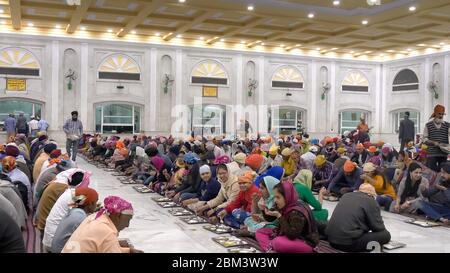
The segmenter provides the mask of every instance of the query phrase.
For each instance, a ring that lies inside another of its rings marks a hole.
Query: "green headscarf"
[[[273,207],[274,203],[274,195],[273,188],[281,181],[271,176],[267,176],[263,178],[264,182],[269,194],[269,196],[265,201],[265,203],[268,209],[270,209]]]
[[[302,169],[297,175],[294,179],[293,183],[297,183],[302,184],[311,189],[312,185],[312,177],[313,175],[311,171],[307,169]]]

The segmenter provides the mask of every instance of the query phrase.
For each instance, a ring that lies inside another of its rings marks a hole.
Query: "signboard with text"
[[[24,79],[6,79],[6,90],[9,91],[26,91],[26,80]]]

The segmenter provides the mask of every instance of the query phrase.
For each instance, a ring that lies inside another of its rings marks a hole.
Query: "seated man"
[[[344,165],[339,171],[336,176],[332,179],[328,187],[327,192],[328,194],[332,193],[340,197],[341,196],[348,192],[352,192],[359,188],[362,182],[363,182],[360,177],[362,173],[362,169],[358,167],[353,161],[347,160]]]
[[[444,163],[441,168],[441,173],[440,180],[434,185],[427,189],[423,185],[420,189],[423,196],[429,199],[429,201],[421,200],[417,208],[421,211],[426,214],[426,216],[436,221],[440,221],[446,225],[450,225],[450,163]]]
[[[221,185],[216,179],[212,177],[210,168],[207,164],[200,167],[199,172],[202,180],[198,189],[197,193],[191,195],[192,198],[186,199],[182,202],[184,206],[188,206],[188,208],[195,211],[199,207],[204,205],[210,200],[216,197],[220,190]]]
[[[380,247],[389,242],[391,237],[390,233],[385,228],[381,215],[380,208],[375,199],[377,195],[373,186],[367,183],[360,185],[359,191],[345,194],[335,208],[326,229],[326,233],[331,246],[337,249],[348,252],[366,252],[371,251],[373,242],[379,243]]]
[[[368,158],[368,151],[364,148],[363,144],[359,143],[356,146],[355,152],[350,160],[356,163],[360,167],[366,163]]]
[[[328,187],[328,185],[333,176],[336,172],[334,165],[330,162],[326,160],[325,156],[321,155],[319,155],[315,158],[314,162],[313,175],[313,183],[314,181],[312,188],[313,191],[318,191],[323,187]]]

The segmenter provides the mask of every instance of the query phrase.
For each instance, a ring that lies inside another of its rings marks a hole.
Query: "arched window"
[[[29,51],[23,48],[19,48],[12,47],[0,50],[0,74],[5,75],[30,76],[40,76],[40,66],[37,60],[33,54]]]
[[[303,77],[298,69],[292,66],[284,66],[282,67],[277,69],[273,75],[272,78],[272,87],[279,88],[286,88],[303,89],[304,85],[304,81]]]
[[[104,60],[100,65],[98,71],[98,78],[101,79],[124,80],[129,80],[140,81],[140,71],[139,67],[135,61],[131,58],[125,55],[121,54],[113,54],[104,59]]]
[[[418,90],[419,88],[419,81],[417,76],[416,73],[409,69],[402,69],[395,77],[393,83],[393,91],[405,91]]]
[[[102,133],[121,134],[131,134],[140,132],[141,124],[141,108],[142,107],[128,104],[118,103],[110,102],[112,103],[104,103],[96,106],[96,117],[95,115],[96,132]]]
[[[364,74],[360,72],[356,71],[352,71],[347,74],[344,78],[341,84],[342,90],[342,91],[363,92],[368,92],[369,90],[369,82]]]
[[[303,132],[306,131],[306,127],[305,120],[306,110],[300,108],[294,107],[288,107],[280,106],[279,108],[271,109],[269,114],[268,127],[269,131],[274,131],[280,134],[285,134],[287,135],[299,132]]]
[[[228,75],[223,66],[219,63],[215,61],[211,60],[207,60],[201,62],[196,65],[192,71],[191,76],[191,83],[196,84],[205,84],[224,85],[228,85]]]

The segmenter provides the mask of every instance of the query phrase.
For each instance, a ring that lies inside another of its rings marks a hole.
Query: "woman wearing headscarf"
[[[104,199],[104,207],[97,213],[86,218],[73,233],[63,248],[62,253],[138,253],[143,251],[141,251],[128,246],[122,247],[118,237],[120,231],[128,227],[133,215],[133,207],[128,201],[116,196],[109,196]]]
[[[394,207],[391,206],[391,211],[399,213],[403,212],[414,213],[418,208],[419,202],[426,199],[422,194],[421,188],[428,188],[429,184],[428,180],[424,177],[422,177],[422,169],[420,165],[412,161],[408,168],[408,173],[402,180],[399,185],[397,194],[397,198],[394,202]]]
[[[363,173],[360,178],[366,183],[370,184],[375,188],[377,195],[376,199],[380,207],[384,207],[386,211],[390,211],[390,207],[394,200],[396,200],[397,196],[394,188],[388,179],[381,172],[377,170],[375,165],[370,162],[363,164]]]
[[[201,179],[199,172],[199,163],[198,165],[199,158],[194,155],[192,152],[185,154],[183,159],[187,167],[188,173],[183,180],[182,184],[174,190],[167,193],[167,197],[173,197],[175,201],[178,201],[183,193],[196,193],[200,184]]]
[[[71,175],[72,183],[68,185],[66,189],[56,201],[50,211],[46,220],[43,239],[42,243],[47,250],[50,250],[53,238],[57,228],[61,221],[68,213],[70,208],[69,205],[75,194],[76,188],[85,188],[89,186],[90,180],[91,172],[86,171],[79,169],[75,169]],[[75,175],[82,178],[81,182],[75,185],[74,186],[73,180]]]
[[[171,175],[171,167],[166,165],[164,159],[158,156],[155,156],[151,158],[151,164],[154,168],[154,170],[150,171],[152,175],[145,180],[144,185],[149,185],[150,188],[157,192],[162,193],[165,189],[170,179]]]
[[[88,188],[77,188],[73,197],[70,206],[70,210],[68,214],[62,219],[55,232],[54,237],[52,241],[51,250],[52,253],[60,253],[64,247],[67,241],[73,233],[81,223],[88,215],[93,213],[97,207],[98,193],[94,189]]]
[[[298,195],[292,183],[286,182],[277,184],[274,188],[274,198],[277,210],[273,211],[266,209],[266,214],[273,216],[278,220],[279,224],[277,229],[263,228],[256,231],[256,238],[261,248],[266,252],[274,251],[280,253],[312,253],[319,242],[319,236],[316,225],[309,207],[302,202],[298,200]]]
[[[246,233],[254,234],[258,229],[266,227],[275,228],[275,223],[272,222],[275,221],[274,216],[270,216],[265,213],[265,209],[273,210],[275,206],[274,199],[274,193],[273,189],[276,185],[280,183],[280,180],[274,177],[270,176],[264,177],[259,185],[261,196],[256,194],[252,195],[252,212],[251,217],[249,217],[244,221],[245,225],[245,229],[248,231],[247,233],[243,230],[240,235],[249,235]]]
[[[251,215],[253,198],[252,196],[255,194],[260,196],[261,194],[258,188],[253,183],[256,176],[256,173],[252,171],[246,171],[238,177],[238,183],[240,191],[237,197],[221,211],[218,213],[218,217],[224,220],[226,224],[235,228],[240,228],[244,223],[245,219]]]
[[[16,164],[16,160],[14,157],[8,156],[2,160],[3,173],[4,172],[14,184],[19,183],[26,187],[27,193],[23,192],[21,197],[24,202],[24,204],[27,209],[31,209],[32,207],[32,192],[30,180],[28,178],[25,173],[18,169]],[[20,191],[20,187],[19,185],[19,189]]]
[[[312,179],[312,172],[306,169],[302,169],[294,179],[293,184],[301,200],[313,208],[312,213],[315,220],[320,221],[326,221],[328,218],[328,210],[322,208],[323,198],[324,193],[325,195],[326,189],[322,187],[319,192],[318,201],[313,195],[310,187]]]

